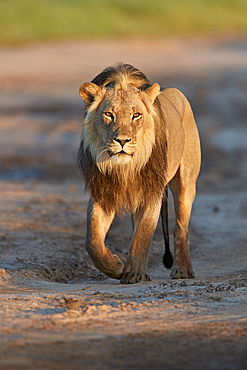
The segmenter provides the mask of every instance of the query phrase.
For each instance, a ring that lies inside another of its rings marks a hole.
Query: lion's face
[[[114,162],[120,164],[124,164],[131,161],[135,153],[137,146],[148,127],[149,123],[146,119],[148,115],[147,107],[138,95],[140,94],[135,87],[129,86],[126,91],[112,89],[107,91],[104,99],[98,109],[98,114],[96,122],[96,130],[102,141],[103,146],[107,153]]]
[[[153,102],[159,93],[160,88],[158,84],[153,85],[145,92],[138,90],[135,86],[127,85],[124,89],[119,86],[108,89],[102,88],[93,84],[83,84],[80,90],[80,94],[85,101],[88,107],[83,129],[83,138],[85,147],[90,149],[92,157],[102,172],[111,171],[113,168],[128,164],[139,169],[146,164],[150,156],[155,139]]]

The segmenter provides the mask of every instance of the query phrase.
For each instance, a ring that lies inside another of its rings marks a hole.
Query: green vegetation
[[[14,44],[58,39],[79,38],[146,36],[154,37],[169,36],[212,35],[238,35],[247,34],[247,0],[242,0],[0,0],[0,44]]]

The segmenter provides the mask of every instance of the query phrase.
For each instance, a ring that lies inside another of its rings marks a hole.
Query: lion
[[[165,252],[163,262],[166,268],[172,268],[170,276],[175,279],[194,278],[195,274],[192,267],[189,250],[188,227],[193,203],[196,193],[196,183],[200,168],[201,157],[199,136],[191,106],[185,96],[175,88],[167,88],[161,89],[158,83],[152,84],[140,70],[128,64],[119,63],[107,68],[90,82],[81,85],[79,92],[86,105],[86,109],[78,155],[78,160],[90,197],[88,202],[86,248],[96,268],[111,278],[119,279],[121,283],[127,284],[150,280],[147,270],[148,253],[153,234],[156,228],[159,217],[161,215],[165,245]],[[115,215],[124,215],[126,212],[132,216],[133,236],[125,264],[105,246],[105,238]],[[167,199],[168,186],[173,194],[176,219],[174,231],[174,263],[169,244]]]

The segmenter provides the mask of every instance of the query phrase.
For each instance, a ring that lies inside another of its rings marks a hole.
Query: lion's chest
[[[158,202],[163,195],[165,183],[164,182],[164,177],[155,175],[147,165],[141,172],[129,174],[119,174],[117,173],[109,175],[105,175],[99,172],[93,177],[90,186],[91,197],[103,207],[107,211],[114,211],[119,214],[126,212],[132,214],[136,213],[138,209],[145,207],[148,203]]]

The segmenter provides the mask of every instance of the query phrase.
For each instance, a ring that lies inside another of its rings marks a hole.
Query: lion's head
[[[109,80],[101,86],[94,83],[85,83],[80,88],[80,95],[85,102],[87,107],[86,114],[83,126],[82,137],[84,149],[89,151],[94,162],[102,173],[110,173],[115,169],[118,171],[125,171],[128,169],[138,171],[146,164],[151,154],[155,141],[155,129],[154,125],[156,113],[153,104],[160,91],[160,87],[157,83],[151,86],[146,84],[144,89],[139,87],[132,79],[124,78],[119,73],[119,79],[114,76],[114,80]]]

